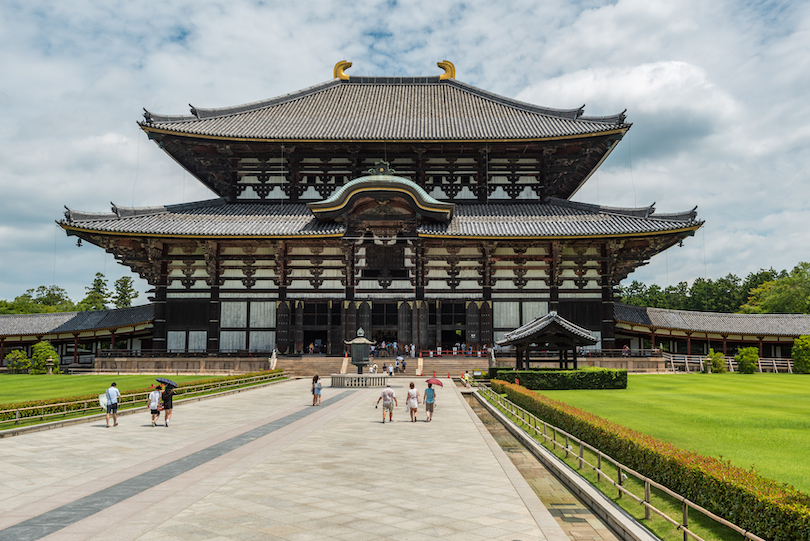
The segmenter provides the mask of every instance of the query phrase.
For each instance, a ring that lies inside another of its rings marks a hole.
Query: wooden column
[[[763,341],[764,337],[762,336],[757,336],[758,340],[759,354],[760,359],[763,355]]]
[[[601,305],[602,309],[601,326],[601,347],[604,349],[615,349],[616,345],[615,336],[614,301],[613,294],[613,290],[607,264],[608,254],[608,249],[606,244],[602,244],[601,249],[601,256],[603,260],[601,264]]]
[[[722,343],[723,347],[723,355],[725,356],[727,353],[727,339],[728,335],[721,335],[723,339]]]
[[[687,355],[691,355],[691,332],[688,332],[687,335]]]
[[[74,334],[74,346],[73,363],[78,363],[78,334]]]
[[[303,353],[304,349],[304,334],[303,327],[304,305],[303,301],[293,301],[295,320],[295,353]]]
[[[4,366],[5,352],[5,337],[0,337],[0,366]]]
[[[577,348],[575,339],[572,338],[572,347],[573,365],[574,371],[578,369]]]
[[[655,349],[655,329],[651,329],[651,349]]]

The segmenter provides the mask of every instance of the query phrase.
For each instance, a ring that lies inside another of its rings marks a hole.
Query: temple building
[[[456,80],[452,63],[440,62],[444,75],[417,77],[356,77],[345,74],[351,63],[338,62],[330,81],[267,100],[222,109],[191,108],[191,115],[162,115],[146,111],[140,125],[145,135],[216,195],[213,200],[146,208],[113,207],[108,214],[68,210],[60,225],[70,234],[105,249],[153,286],[152,349],[179,352],[278,351],[289,354],[302,352],[311,344],[323,352],[342,355],[344,340],[353,338],[360,327],[372,340],[415,344],[421,350],[452,347],[457,341],[478,348],[551,311],[593,333],[602,349],[615,348],[614,286],[649,258],[691,236],[701,225],[694,209],[678,214],[656,214],[654,207],[614,208],[570,201],[631,128],[624,115],[584,116],[583,107],[565,110],[543,107],[500,96]]]

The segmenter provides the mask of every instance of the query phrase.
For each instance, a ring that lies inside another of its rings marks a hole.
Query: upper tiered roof
[[[314,86],[266,100],[225,108],[204,108],[191,106],[191,115],[163,115],[146,111],[141,125],[146,132],[180,134],[209,138],[245,140],[300,141],[475,141],[534,140],[592,136],[625,131],[629,126],[623,113],[605,117],[583,117],[584,106],[572,109],[556,109],[538,106],[498,95],[451,78],[436,77],[349,77],[344,75]]]

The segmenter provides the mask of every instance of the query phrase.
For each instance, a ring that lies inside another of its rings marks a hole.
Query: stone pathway
[[[501,447],[529,484],[537,496],[556,519],[569,538],[573,540],[618,541],[618,539],[608,527],[596,516],[550,472],[499,422],[471,396],[468,400],[473,409]]]
[[[302,379],[220,398],[176,406],[170,428],[151,426],[148,412],[119,418],[119,427],[106,429],[103,422],[94,422],[0,440],[0,540],[50,539],[57,540],[239,540],[376,539],[541,540],[562,541],[570,539],[452,384],[440,389],[434,423],[408,423],[403,400],[395,411],[394,423],[381,424],[381,409],[373,409],[380,390],[324,389],[323,407],[310,407],[309,382]],[[396,394],[404,398],[407,379],[395,379]]]

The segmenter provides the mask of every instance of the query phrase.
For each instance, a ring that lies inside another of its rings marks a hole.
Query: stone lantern
[[[345,341],[346,344],[351,346],[351,364],[357,366],[357,374],[363,374],[363,367],[368,366],[369,364],[369,353],[372,342],[365,337],[363,328],[359,328],[356,337],[350,341]]]

